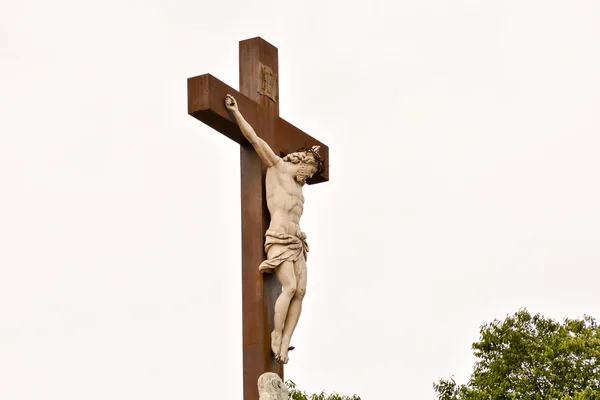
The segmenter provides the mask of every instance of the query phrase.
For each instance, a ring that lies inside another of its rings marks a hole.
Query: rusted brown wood
[[[266,170],[254,149],[248,144],[240,147],[242,179],[241,183],[242,203],[242,290],[243,330],[244,400],[258,400],[257,381],[260,375],[266,372],[276,372],[283,380],[283,367],[275,359],[270,349],[270,333],[273,327],[274,304],[282,288],[275,276],[261,274],[257,267],[265,258],[263,243],[263,238],[269,224],[269,213],[266,206],[265,191],[265,176]],[[240,70],[239,77],[241,93],[256,102],[261,108],[261,116],[252,127],[275,151],[276,123],[279,111],[278,104],[258,92],[260,64],[266,64],[277,74],[278,64],[277,49],[260,38],[241,41],[239,47]]]
[[[265,196],[265,167],[252,147],[244,137],[224,105],[225,95],[230,94],[236,98],[240,111],[259,136],[269,144],[275,152],[284,155],[305,146],[321,145],[320,154],[328,161],[328,147],[293,125],[279,117],[279,97],[277,81],[279,77],[277,48],[260,38],[254,38],[239,42],[239,92],[209,74],[188,78],[188,113],[240,144],[241,180],[242,264],[243,354],[243,383],[245,400],[258,400],[257,379],[263,372],[275,372],[283,378],[283,367],[276,362],[270,349],[270,333],[273,328],[274,304],[282,288],[274,274],[260,274],[257,267],[264,259],[264,234],[269,224],[269,216]],[[328,167],[324,172],[308,181],[309,184],[328,181]],[[265,84],[264,80],[265,70],[269,75],[269,82]]]
[[[258,135],[264,139],[265,132],[260,128],[259,121],[275,117],[276,123],[276,141],[274,145],[283,154],[287,154],[307,145],[321,145],[320,153],[326,161],[330,158],[328,146],[281,118],[273,116],[273,111],[267,109],[248,96],[241,93],[209,74],[205,74],[188,79],[188,113],[199,120],[225,135],[239,144],[248,144],[247,140],[243,136],[237,125],[227,111],[224,105],[225,94],[232,94],[236,99],[240,110],[246,120],[256,131]],[[310,184],[325,182],[329,180],[328,167],[324,172],[315,176],[306,183]],[[272,102],[267,96],[261,97]]]
[[[236,99],[240,111],[248,122],[253,127],[257,124],[258,120],[259,105],[253,100],[243,95],[234,89],[219,80],[210,74],[205,74],[188,79],[188,113],[199,120],[210,126],[239,144],[246,144],[248,143],[242,134],[239,128],[233,119],[229,114],[224,104],[224,99],[227,94],[233,95]],[[259,135],[263,133],[256,131]]]

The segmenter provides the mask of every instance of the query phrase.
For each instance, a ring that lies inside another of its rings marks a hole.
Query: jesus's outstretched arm
[[[243,134],[253,146],[263,162],[269,167],[270,167],[276,164],[280,161],[280,157],[275,154],[267,143],[258,136],[248,122],[244,119],[239,110],[235,99],[230,95],[226,95],[225,102],[226,108],[232,113],[240,129]]]

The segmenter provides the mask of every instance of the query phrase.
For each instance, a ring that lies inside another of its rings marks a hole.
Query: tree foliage
[[[532,316],[526,309],[517,312],[503,321],[496,320],[480,327],[480,339],[471,346],[477,359],[468,384],[457,384],[453,378],[439,380],[433,384],[439,400],[547,400],[551,399],[572,400],[600,400],[600,331],[593,317],[585,316],[581,319],[566,319],[561,323],[538,314]]]
[[[289,389],[290,394],[289,399],[292,400],[361,400],[359,396],[355,395],[351,396],[346,396],[340,395],[336,393],[330,394],[326,394],[322,392],[318,394],[307,395],[307,392],[296,390],[296,385],[293,381],[289,380],[285,382]]]

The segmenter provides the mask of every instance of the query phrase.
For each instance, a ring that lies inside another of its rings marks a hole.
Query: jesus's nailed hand
[[[237,103],[234,97],[228,94],[225,99],[225,105],[227,109],[232,111],[236,111],[238,110]]]

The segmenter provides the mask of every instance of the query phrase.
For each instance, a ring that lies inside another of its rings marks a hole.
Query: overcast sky
[[[559,319],[587,314],[600,318],[600,188],[598,174],[600,170],[600,3],[596,0],[432,0],[383,2],[303,1],[288,5],[280,1],[150,1],[0,0],[0,399],[14,400],[242,399],[239,146],[187,115],[186,78],[209,72],[233,87],[238,87],[238,41],[259,35],[279,48],[280,115],[330,146],[331,182],[307,187],[303,227],[310,244],[308,292],[285,375],[306,390],[357,393],[365,399],[433,399],[432,381],[454,374],[459,382],[466,381],[474,361],[469,345],[478,339],[478,326],[524,307]]]

